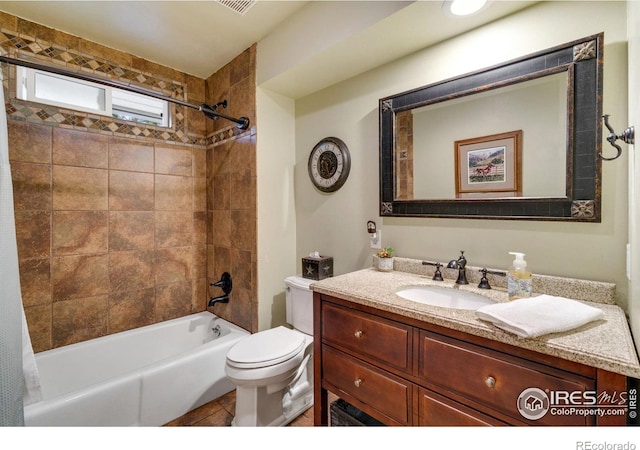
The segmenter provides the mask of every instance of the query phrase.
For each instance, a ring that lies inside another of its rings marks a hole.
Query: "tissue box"
[[[320,280],[333,276],[333,257],[325,256],[320,255],[319,257],[302,257],[302,276],[307,279]]]

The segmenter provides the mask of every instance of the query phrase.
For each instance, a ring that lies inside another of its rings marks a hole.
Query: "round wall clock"
[[[308,170],[310,178],[316,188],[323,192],[333,192],[339,189],[345,182],[349,174],[351,161],[349,151],[345,143],[340,139],[333,137],[326,137],[317,143],[311,152],[308,162]]]

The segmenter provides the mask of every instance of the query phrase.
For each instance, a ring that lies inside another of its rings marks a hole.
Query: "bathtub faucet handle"
[[[232,280],[231,276],[228,272],[224,272],[222,275],[220,280],[209,285],[213,286],[218,287],[223,290],[224,294],[216,297],[210,298],[208,305],[209,308],[215,305],[215,303],[229,303],[229,295],[232,290]]]
[[[222,275],[220,280],[211,284],[211,286],[215,286],[221,288],[225,294],[229,294],[231,292],[232,288],[232,280],[231,276],[228,272],[224,272]]]

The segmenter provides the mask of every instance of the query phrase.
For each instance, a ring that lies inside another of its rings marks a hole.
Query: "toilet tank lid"
[[[304,278],[300,276],[289,276],[284,280],[286,285],[289,286],[310,290],[310,285],[316,281],[316,280]]]

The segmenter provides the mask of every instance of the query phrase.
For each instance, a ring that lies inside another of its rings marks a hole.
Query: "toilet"
[[[231,348],[227,354],[225,368],[226,375],[236,386],[236,413],[231,425],[238,426],[284,426],[313,405],[313,296],[309,285],[315,281],[297,276],[292,276],[285,279],[286,299],[286,320],[294,329],[281,326],[253,334],[241,340]]]

